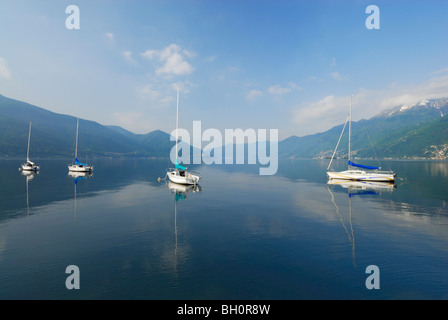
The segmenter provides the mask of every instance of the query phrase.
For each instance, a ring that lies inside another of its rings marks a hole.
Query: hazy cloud
[[[291,88],[282,87],[279,85],[273,85],[275,86],[270,86],[268,89],[268,93],[275,95],[282,95],[290,92],[291,90]]]
[[[7,80],[11,79],[11,74],[6,60],[0,57],[0,78],[6,79]]]
[[[109,39],[109,41],[113,42],[114,40],[114,34],[109,32],[104,35]]]
[[[331,63],[330,62],[330,67],[335,67],[336,65],[336,58],[333,57]]]
[[[186,60],[186,58],[190,58],[194,56],[194,53],[186,50],[182,50],[177,44],[172,44],[161,50],[147,50],[141,55],[148,60],[152,60],[156,59],[163,64],[156,69],[156,74],[160,75],[161,74],[184,75],[192,73],[194,69]]]
[[[281,95],[286,94],[290,92],[294,89],[296,89],[300,90],[302,89],[295,84],[296,83],[290,82],[288,83],[288,87],[283,87],[280,85],[274,85],[269,87],[268,89],[268,93],[274,95]]]
[[[140,112],[115,112],[111,114],[114,121],[117,125],[127,129],[134,133],[145,133],[149,132],[153,121],[150,119],[146,118],[144,114]]]
[[[371,90],[360,88],[357,92],[353,92],[353,120],[357,121],[363,118],[368,119],[386,110],[399,106],[407,105],[411,106],[416,104],[425,99],[434,99],[448,97],[448,75],[438,77],[435,77],[416,85],[411,86],[399,85],[394,83],[381,90]],[[300,133],[302,135],[320,132],[327,130],[336,125],[343,123],[348,115],[350,100],[349,93],[345,96],[338,96],[330,95],[325,97],[318,101],[296,106],[293,110],[293,116],[292,121],[300,126]]]
[[[135,60],[132,57],[132,52],[130,51],[125,51],[122,53],[125,59],[129,62],[133,64],[136,64]]]
[[[246,100],[253,100],[257,97],[262,95],[263,94],[262,91],[261,91],[254,89],[255,90],[251,90],[246,96]]]
[[[333,72],[332,71],[331,76],[334,80],[340,81],[344,79],[343,78],[339,73],[340,72]]]

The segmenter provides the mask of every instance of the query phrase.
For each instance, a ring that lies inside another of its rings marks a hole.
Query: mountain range
[[[352,122],[352,156],[361,158],[448,159],[448,98],[424,100],[415,105],[398,106],[383,112],[369,119]],[[0,157],[26,157],[29,122],[32,121],[31,158],[51,158],[72,157],[74,153],[76,128],[76,117],[55,113],[45,109],[0,95]],[[79,130],[78,154],[83,160],[87,157],[168,157],[174,142],[170,141],[170,134],[157,130],[144,134],[135,134],[118,126],[106,126],[90,120],[80,119]],[[341,124],[321,133],[301,137],[293,136],[279,142],[279,158],[326,158],[331,157],[344,125]],[[347,127],[344,136],[342,136],[336,156],[340,158],[347,157],[348,147]]]
[[[74,156],[77,117],[55,113],[27,103],[11,99],[0,95],[0,157],[15,157],[26,156],[29,122],[32,121],[32,129],[30,153],[33,158],[47,158],[70,157]],[[146,134],[135,134],[117,126],[106,126],[93,121],[79,119],[78,154],[80,158],[91,157],[110,157],[114,156],[127,157],[167,157],[173,144],[170,140],[170,135],[160,130],[156,130]]]
[[[441,99],[423,100],[415,105],[401,105],[385,111],[367,120],[363,119],[352,123],[352,134],[351,145],[352,157],[365,158],[430,159],[447,159],[448,153],[448,98]],[[321,133],[300,137],[292,136],[280,142],[279,147],[279,157],[294,158],[326,158],[331,157],[343,128],[343,124]],[[348,151],[348,124],[340,141],[336,156],[342,158],[347,157]]]

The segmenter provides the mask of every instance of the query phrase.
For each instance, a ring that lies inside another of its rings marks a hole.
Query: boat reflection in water
[[[84,180],[88,177],[94,176],[92,172],[85,172],[69,171],[67,175],[73,178],[74,178],[74,213],[75,221],[76,223],[77,211],[76,203],[77,199],[77,184],[79,180]]]
[[[365,181],[360,181],[340,179],[330,179],[327,183],[327,185],[338,185],[349,190],[349,196],[360,194],[378,194],[382,191],[393,191],[397,188],[394,182]]]
[[[192,193],[197,193],[202,191],[201,185],[196,184],[192,185],[178,184],[168,180],[167,186],[170,191],[174,194],[174,221],[175,243],[175,256],[174,267],[177,273],[178,244],[178,240],[177,219],[177,204],[179,200],[187,200],[187,194]]]
[[[338,216],[350,242],[352,247],[352,252],[353,264],[356,269],[355,242],[355,236],[352,221],[352,197],[357,196],[378,195],[382,192],[392,192],[396,189],[396,185],[392,182],[361,181],[354,181],[342,179],[330,179],[327,183],[327,188],[331,196],[331,200],[336,209],[336,213]],[[349,229],[346,225],[342,217],[338,206],[336,203],[334,195],[330,187],[339,186],[348,190],[349,216]]]
[[[21,170],[21,174],[26,177],[26,199],[27,211],[27,215],[31,214],[30,213],[29,198],[29,181],[33,180],[35,176],[39,174],[39,171],[35,171]]]

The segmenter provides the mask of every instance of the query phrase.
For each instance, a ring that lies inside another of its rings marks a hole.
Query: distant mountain
[[[383,112],[370,119],[352,122],[352,152],[355,157],[366,158],[424,158],[447,159],[448,152],[448,98],[442,99],[424,100],[417,104],[399,106]],[[0,94],[0,157],[26,157],[29,121],[32,121],[31,158],[73,157],[74,153],[76,124],[76,117],[58,114],[30,104],[5,97]],[[170,140],[170,134],[158,130],[145,134],[135,134],[118,126],[105,126],[93,121],[80,119],[78,151],[80,160],[86,157],[169,157],[174,142]],[[279,158],[324,158],[331,157],[341,132],[343,125],[341,124],[321,133],[301,137],[293,136],[279,142]],[[348,127],[342,138],[338,150],[337,157],[347,157],[348,147]],[[189,154],[193,155],[192,147]]]
[[[60,157],[72,157],[74,153],[76,128],[76,117],[58,114],[30,104],[5,97],[0,94],[0,157],[26,157],[29,121],[32,121],[32,130],[30,154],[32,158],[43,157],[47,158]],[[79,132],[78,153],[80,158],[102,156],[145,157],[168,157],[172,144],[170,140],[170,135],[159,130],[143,135],[134,134],[118,126],[105,126],[93,121],[80,119]]]
[[[386,157],[397,158],[447,158],[446,146],[448,145],[448,137],[446,133],[448,129],[446,118],[448,111],[448,98],[424,100],[415,105],[407,105],[399,106],[383,112],[368,120],[361,120],[357,122],[352,122],[352,149],[353,155],[362,158],[382,158]],[[294,158],[320,158],[331,157],[344,125],[339,125],[325,132],[302,137],[293,136],[279,142],[279,157]],[[348,127],[344,134],[339,145],[337,157],[347,157],[348,149]]]

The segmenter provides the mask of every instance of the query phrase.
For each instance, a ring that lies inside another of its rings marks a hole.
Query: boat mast
[[[27,156],[27,162],[29,162],[29,154],[30,142],[31,126],[31,122],[30,120],[29,133],[28,141]]]
[[[177,162],[178,154],[178,120],[179,104],[179,87],[177,87],[177,103],[176,120],[176,160]]]
[[[351,159],[351,131],[352,113],[352,100],[353,94],[350,94],[350,103],[349,120],[349,134],[348,151],[348,160],[350,163]],[[350,168],[350,165],[349,166]]]
[[[78,134],[79,122],[79,118],[77,118],[77,123],[76,136],[75,151],[75,160],[77,157],[77,152],[78,138]]]

